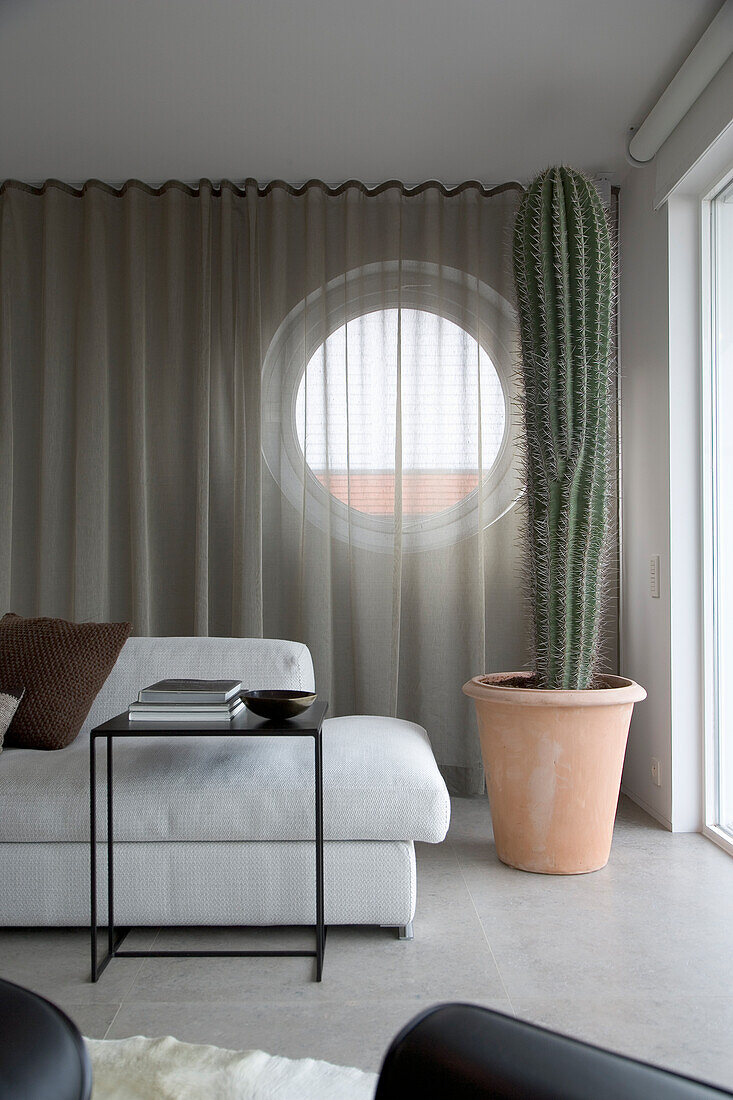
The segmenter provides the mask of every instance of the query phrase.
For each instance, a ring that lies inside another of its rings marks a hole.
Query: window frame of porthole
[[[429,515],[403,519],[401,531],[402,547],[408,553],[454,544],[477,534],[480,490],[483,528],[491,526],[516,505],[523,492],[517,460],[520,425],[515,397],[516,327],[514,311],[509,302],[488,285],[460,270],[428,262],[403,260],[366,265],[338,276],[299,302],[281,322],[266,352],[262,367],[263,457],[274,480],[295,510],[302,513],[305,492],[307,519],[342,540],[378,552],[394,551],[395,519],[361,512],[333,496],[309,467],[299,441],[296,422],[296,403],[300,383],[311,357],[333,332],[366,314],[399,307],[427,312],[453,322],[471,336],[488,356],[498,376],[504,399],[504,435],[491,468],[482,472],[481,485],[449,508]]]

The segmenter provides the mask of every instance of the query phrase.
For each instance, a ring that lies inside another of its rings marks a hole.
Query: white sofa
[[[313,740],[220,736],[220,738],[145,738],[116,740],[114,752],[115,841],[115,914],[117,925],[310,924],[315,920],[314,869]],[[89,729],[126,708],[142,687],[166,676],[239,678],[250,688],[288,687],[313,690],[312,656],[303,644],[276,640],[203,638],[130,638],[98,696],[78,738],[64,750],[47,752],[9,748],[0,753],[0,926],[79,926],[89,921]],[[451,804],[423,728],[391,717],[356,716],[328,719],[324,724],[325,920],[331,924],[372,924],[403,927],[411,925],[416,903],[415,841],[438,843],[446,836]],[[104,745],[97,745],[100,841],[105,839],[103,793]],[[98,866],[103,883],[107,848],[100,842]],[[100,887],[101,921],[106,919],[104,892]]]

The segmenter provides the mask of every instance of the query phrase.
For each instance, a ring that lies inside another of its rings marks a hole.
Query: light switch
[[[660,555],[655,555],[650,558],[649,569],[650,594],[652,598],[660,598]]]

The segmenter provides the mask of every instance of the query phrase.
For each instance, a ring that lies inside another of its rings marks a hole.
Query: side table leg
[[[316,981],[320,982],[322,977],[325,942],[324,911],[324,851],[323,828],[323,776],[322,737],[320,729],[315,739],[315,807],[316,879]]]
[[[90,914],[91,968],[91,981],[96,982],[98,978],[97,954],[97,885],[96,832],[96,739],[92,736],[90,740],[90,858],[91,862],[90,871]]]
[[[115,948],[113,866],[113,736],[107,736],[107,885],[108,907],[108,952],[111,957],[115,953]]]
[[[90,738],[90,924],[91,956],[91,981],[96,983],[113,957],[118,953],[120,946],[131,929],[125,927],[120,933],[116,931],[114,915],[113,824],[113,738],[107,734],[106,782],[107,848],[107,871],[108,943],[107,952],[100,961],[98,953],[99,927],[97,859],[96,754],[96,738]]]

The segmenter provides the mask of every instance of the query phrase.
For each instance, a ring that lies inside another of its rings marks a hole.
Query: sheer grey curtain
[[[119,192],[94,182],[80,192],[53,182],[38,190],[8,182],[0,194],[0,507],[0,606],[23,613],[85,619],[130,618],[137,634],[264,635],[303,639],[313,652],[319,689],[331,699],[332,713],[394,713],[427,726],[440,764],[457,788],[468,792],[482,783],[472,715],[459,688],[469,676],[485,669],[521,667],[526,655],[516,542],[521,504],[513,398],[515,337],[506,246],[519,190],[511,185],[491,192],[471,183],[450,193],[433,184],[409,192],[396,183],[371,191],[353,183],[332,191],[317,182],[297,191],[282,184],[213,187],[204,180],[197,190],[173,183],[157,192],[133,182]]]

